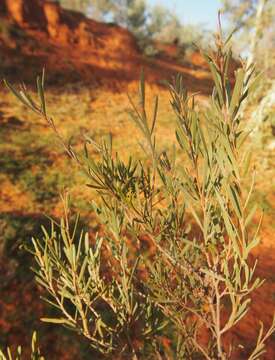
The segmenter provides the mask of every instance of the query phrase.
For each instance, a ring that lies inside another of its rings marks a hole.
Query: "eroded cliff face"
[[[170,79],[178,72],[183,74],[186,82],[192,84],[192,90],[197,91],[197,84],[192,78],[200,78],[200,88],[204,85],[207,92],[210,84],[208,71],[203,63],[198,66],[183,63],[178,61],[178,49],[176,45],[167,46],[154,44],[160,51],[156,57],[150,59],[143,56],[132,33],[117,25],[99,22],[85,17],[82,13],[66,10],[60,7],[58,2],[46,0],[0,0],[0,19],[2,27],[0,29],[0,76],[16,80],[22,80],[27,83],[32,81],[34,76],[40,73],[42,69],[46,67],[48,83],[56,85],[79,81],[83,81],[100,87],[105,86],[115,91],[122,90],[132,82],[139,81],[141,68],[145,69],[147,82],[158,84],[163,80]],[[202,58],[198,53],[198,59]]]
[[[45,18],[42,7],[42,2],[38,0],[4,0],[4,3],[3,7],[8,14],[19,26],[30,27],[35,26],[35,24],[39,24],[40,27],[45,26]]]
[[[138,50],[134,36],[125,29],[118,26],[104,24],[86,18],[82,14],[62,9],[58,2],[37,0],[5,0],[2,6],[2,12],[6,12],[11,19],[19,26],[25,28],[38,29],[46,32],[49,38],[59,44],[68,45],[72,45],[86,50],[97,49],[112,51],[116,52],[123,51],[124,54],[130,54],[134,55],[138,53]]]
[[[25,11],[24,0],[6,0],[6,5],[8,12],[13,19],[19,24],[21,25],[24,23],[25,17]]]

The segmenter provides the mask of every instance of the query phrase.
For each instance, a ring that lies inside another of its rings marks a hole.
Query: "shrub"
[[[32,238],[32,245],[28,247],[37,262],[35,272],[37,281],[45,290],[47,302],[56,309],[59,315],[55,318],[44,318],[43,321],[68,327],[85,337],[93,348],[104,356],[133,358],[220,359],[236,358],[238,349],[226,341],[227,337],[248,312],[251,301],[251,293],[262,285],[263,281],[255,276],[257,261],[252,262],[251,251],[259,242],[260,221],[254,234],[249,231],[249,225],[254,217],[256,209],[250,205],[254,187],[255,173],[248,191],[244,182],[249,172],[250,153],[244,145],[249,133],[246,129],[241,110],[242,105],[257,86],[253,66],[238,68],[233,89],[228,74],[231,57],[230,37],[224,41],[219,33],[216,39],[217,48],[214,55],[204,54],[212,74],[214,85],[208,108],[201,108],[194,94],[188,94],[180,75],[169,86],[172,107],[176,117],[176,145],[167,152],[159,148],[156,133],[158,97],[153,105],[152,120],[147,114],[144,78],[140,81],[140,101],[137,105],[130,99],[133,109],[130,116],[144,137],[142,146],[148,158],[142,162],[131,157],[125,162],[113,150],[111,140],[98,143],[86,136],[83,153],[77,153],[64,141],[47,112],[44,94],[44,73],[37,83],[40,104],[35,102],[24,88],[19,92],[7,83],[8,87],[24,104],[43,117],[59,139],[67,152],[85,172],[89,181],[88,186],[96,192],[101,201],[93,202],[93,208],[103,227],[91,243],[88,233],[77,234],[77,219],[73,229],[69,224],[67,202],[64,198],[65,214],[59,225],[53,222],[50,233],[44,230],[44,237]],[[246,357],[250,360],[258,359],[265,351],[265,342],[275,329],[275,320],[265,333],[261,324],[254,350]],[[95,161],[90,155],[91,146],[98,151],[101,160]]]

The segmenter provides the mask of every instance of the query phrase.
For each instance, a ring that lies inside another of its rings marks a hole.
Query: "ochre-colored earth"
[[[210,85],[208,73],[201,55],[194,54],[194,62],[181,65],[175,62],[174,58],[178,50],[176,46],[166,46],[156,45],[160,53],[159,57],[150,59],[143,56],[138,48],[135,38],[130,32],[116,25],[102,23],[85,18],[82,14],[61,9],[56,3],[52,2],[33,0],[7,0],[5,9],[2,4],[2,19],[7,21],[2,25],[8,27],[14,24],[11,34],[2,35],[0,47],[2,60],[2,71],[11,78],[31,82],[35,74],[45,67],[48,74],[48,84],[53,84],[83,81],[90,85],[107,87],[115,91],[125,89],[125,85],[139,79],[141,68],[145,70],[147,82],[157,83],[162,80],[167,79],[177,72],[181,72],[193,90],[208,91]],[[201,81],[192,81],[194,77]]]
[[[142,54],[133,35],[126,30],[113,24],[106,24],[85,18],[82,14],[62,9],[54,2],[34,0],[1,0],[0,5],[0,75],[15,83],[23,81],[32,89],[35,77],[45,67],[47,75],[47,86],[54,93],[62,93],[65,86],[73,88],[78,83],[96,93],[86,106],[92,111],[93,119],[103,119],[96,128],[99,133],[107,132],[107,127],[112,126],[112,130],[121,144],[130,140],[134,134],[130,128],[126,129],[123,116],[118,115],[120,123],[115,124],[110,119],[114,113],[112,109],[128,110],[126,92],[133,92],[137,87],[141,69],[143,68],[152,93],[158,92],[162,98],[163,118],[169,106],[168,92],[163,87],[163,81],[169,79],[178,72],[182,74],[187,88],[193,92],[200,91],[202,98],[211,92],[211,82],[205,61],[200,54],[196,52],[185,62],[178,55],[178,48],[174,45],[155,44],[159,54],[155,57],[149,58]],[[15,263],[13,271],[5,270],[9,261],[6,255],[1,254],[0,263],[1,272],[0,279],[0,344],[18,344],[29,345],[30,327],[41,327],[38,320],[44,313],[45,305],[39,300],[39,289],[31,282],[15,275],[17,267]],[[274,214],[273,206],[264,219],[261,244],[254,253],[254,257],[259,259],[258,275],[267,279],[262,288],[255,293],[251,310],[234,334],[234,339],[253,349],[260,319],[267,326],[271,323],[275,300],[275,269]],[[0,214],[27,221],[31,218],[43,223],[43,213],[49,211],[38,205],[30,205],[30,194],[8,178],[0,179]],[[42,331],[42,347],[50,355],[49,359],[78,359],[77,347],[71,344],[67,335],[47,331],[47,325]],[[0,106],[0,126],[13,126],[16,132],[21,131],[20,123],[15,119],[7,92],[2,88]],[[267,181],[275,175],[271,172],[257,186],[264,194],[268,194],[268,202],[274,205],[275,195]],[[262,358],[268,360],[275,359],[275,340],[274,336],[268,341],[268,351]],[[166,141],[170,135],[166,125],[160,128],[160,133]],[[58,216],[60,212],[60,202],[50,210],[52,215]],[[63,125],[64,131],[71,126],[77,127],[72,118],[70,123]],[[60,161],[56,154],[50,154],[56,162]],[[9,254],[15,255],[16,245]],[[48,134],[40,124],[42,134]],[[78,126],[89,127],[86,122]],[[245,354],[238,359],[246,359]],[[37,125],[31,122],[29,126]]]

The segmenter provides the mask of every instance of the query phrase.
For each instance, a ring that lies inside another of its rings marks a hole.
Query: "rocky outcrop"
[[[85,21],[81,21],[78,26],[75,32],[76,40],[78,44],[81,49],[86,49],[91,47],[93,48],[97,48],[99,44],[99,42],[96,37],[91,31],[91,30]]]
[[[7,10],[9,14],[12,18],[14,20],[20,25],[23,25],[26,19],[26,4],[24,7],[24,0],[6,0],[6,4]]]
[[[43,5],[43,9],[45,16],[47,24],[47,28],[50,36],[54,38],[55,37],[57,36],[57,31],[59,26],[61,22],[60,10],[60,6],[58,3],[50,2],[45,2]]]
[[[5,0],[4,3],[6,11],[9,15],[19,26],[26,27],[34,27],[45,28],[45,18],[41,4],[42,4],[40,0]]]
[[[42,5],[43,9],[43,10],[46,20],[48,34],[49,34],[50,38],[54,39],[62,43],[66,44],[70,42],[70,38],[71,32],[68,26],[62,21],[61,8],[59,4],[60,3],[47,1]]]
[[[127,30],[115,25],[101,23],[87,18],[82,14],[62,9],[57,1],[27,0],[5,0],[4,3],[9,16],[20,26],[24,28],[36,28],[47,33],[48,37],[58,44],[78,47],[82,50],[88,51],[93,50],[107,52],[122,52],[126,55],[134,55],[138,53],[138,49],[134,36]]]
[[[56,1],[42,0],[0,0],[0,19],[2,26],[0,37],[1,77],[6,77],[15,81],[22,80],[27,84],[32,81],[34,74],[40,73],[42,68],[47,68],[47,84],[56,86],[81,81],[97,86],[106,86],[113,91],[121,91],[126,86],[139,79],[141,66],[147,71],[147,80],[152,83],[157,83],[164,78],[169,79],[176,71],[184,73],[186,82],[191,82],[194,76],[202,79],[199,84],[200,91],[203,85],[208,92],[210,84],[207,70],[200,67],[195,69],[178,63],[178,49],[176,44],[160,49],[160,54],[149,61],[143,57],[137,45],[136,39],[131,32],[117,25],[100,22],[87,18],[81,13],[64,9]],[[198,85],[192,83],[192,90],[197,91]]]

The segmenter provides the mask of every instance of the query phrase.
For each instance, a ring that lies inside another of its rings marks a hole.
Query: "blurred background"
[[[24,82],[30,91],[34,93],[36,76],[46,69],[46,91],[48,110],[53,117],[60,132],[77,149],[81,149],[84,133],[97,140],[111,132],[116,150],[126,157],[131,153],[141,157],[138,145],[138,133],[128,119],[129,105],[127,92],[135,98],[141,69],[145,71],[148,91],[147,100],[149,105],[157,93],[160,98],[158,133],[162,146],[169,148],[173,143],[173,117],[170,110],[169,93],[163,84],[177,73],[182,73],[187,89],[191,92],[199,91],[199,99],[203,105],[212,90],[212,84],[207,66],[198,48],[212,48],[220,10],[223,31],[225,35],[236,29],[232,41],[234,57],[231,73],[234,82],[234,71],[243,60],[251,63],[264,75],[255,95],[244,110],[248,125],[253,129],[250,140],[254,147],[253,160],[257,173],[255,200],[265,212],[261,246],[255,253],[260,263],[258,274],[267,278],[266,284],[255,296],[251,315],[235,335],[237,340],[248,343],[255,336],[258,318],[262,318],[267,326],[271,321],[275,298],[275,246],[274,237],[275,191],[274,187],[275,111],[275,2],[271,0],[69,0],[52,1],[31,0],[0,0],[0,78],[5,78],[15,85]],[[94,196],[86,186],[85,176],[73,165],[44,122],[26,109],[7,91],[1,81],[0,94],[0,330],[0,347],[20,344],[28,346],[32,331],[38,330],[42,349],[49,359],[91,359],[91,353],[84,341],[61,328],[54,329],[38,320],[50,311],[39,298],[41,290],[33,281],[30,257],[19,246],[41,233],[41,225],[49,226],[48,216],[56,219],[63,215],[60,194],[65,189],[71,194],[71,214],[80,212],[83,227],[93,234],[99,228],[89,205]],[[265,359],[275,359],[275,337],[269,343],[269,349]]]

